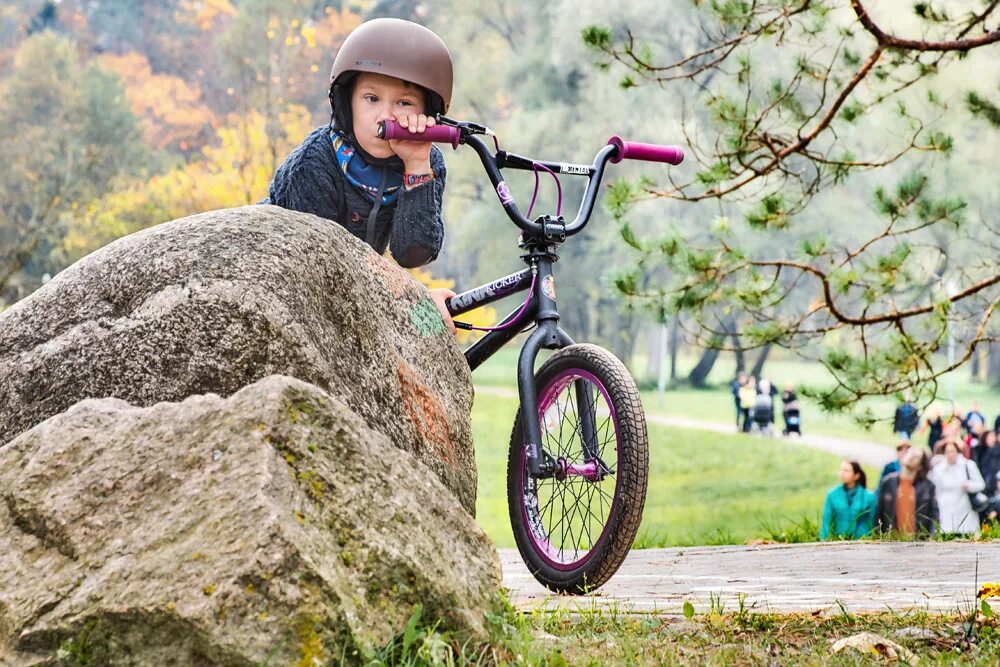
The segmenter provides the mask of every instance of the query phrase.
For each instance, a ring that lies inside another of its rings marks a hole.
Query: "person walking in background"
[[[768,378],[762,377],[758,382],[759,393],[763,391],[762,388],[766,382],[768,396],[769,395],[773,399],[777,396],[778,392],[776,387]]]
[[[773,405],[774,397],[773,388],[768,379],[761,379],[753,412],[754,423],[759,431],[768,435],[772,435],[772,427],[774,420],[774,409]]]
[[[736,425],[738,432],[740,429],[742,410],[739,394],[740,390],[747,382],[747,377],[745,373],[740,372],[731,384],[731,392],[733,396],[735,406],[736,418]]]
[[[998,473],[994,479],[992,493],[988,507],[986,511],[986,520],[996,526],[1000,521],[1000,473]]]
[[[869,535],[873,529],[877,501],[875,495],[867,490],[866,476],[858,461],[844,461],[840,467],[840,484],[829,491],[825,500],[820,529],[820,539],[824,541],[832,539],[858,539]]]
[[[911,447],[910,442],[905,440],[899,442],[896,447],[897,458],[885,465],[881,473],[878,485],[877,484],[876,489],[880,487],[885,478],[889,475],[895,473],[899,473],[901,469],[901,463],[907,452]]]
[[[963,440],[965,456],[974,460],[978,460],[984,429],[984,423],[976,420],[972,420],[967,434]]]
[[[961,435],[963,418],[959,408],[955,406],[951,414],[944,424],[942,431],[941,440],[949,439],[953,437],[958,439]]]
[[[978,403],[974,401],[972,403],[969,411],[962,420],[963,426],[967,431],[972,432],[977,424],[981,430],[985,430],[986,420],[985,415],[980,411]]]
[[[900,439],[909,441],[919,425],[920,421],[919,413],[915,404],[913,403],[908,394],[904,394],[904,402],[895,410],[893,431],[900,436]]]
[[[961,455],[958,443],[953,440],[947,440],[944,444],[942,457],[938,458],[929,474],[929,479],[934,483],[940,515],[940,531],[945,534],[969,535],[979,533],[979,517],[970,500],[970,494],[981,493],[985,488],[985,482],[974,462]]]
[[[793,384],[788,382],[782,396],[783,418],[786,427],[782,430],[784,435],[796,434],[801,436],[801,423],[800,410]]]
[[[742,431],[746,433],[750,433],[753,423],[753,410],[756,403],[756,399],[757,393],[755,383],[755,378],[751,376],[747,378],[746,383],[740,388],[738,392],[742,417]]]
[[[984,492],[991,496],[994,491],[993,486],[993,482],[1000,471],[1000,447],[997,446],[997,434],[993,431],[987,431],[983,436],[982,443],[978,450],[979,457],[976,463],[987,486]]]
[[[929,465],[929,453],[921,448],[910,447],[901,461],[900,472],[888,474],[879,487],[876,510],[876,524],[879,530],[892,533],[903,538],[934,535],[939,521],[939,512],[933,482],[928,479]]]
[[[944,422],[941,415],[941,408],[935,405],[930,409],[928,417],[924,419],[919,432],[921,435],[924,431],[928,431],[928,435],[927,444],[928,450],[933,451],[934,447],[938,441],[940,441],[943,435]]]

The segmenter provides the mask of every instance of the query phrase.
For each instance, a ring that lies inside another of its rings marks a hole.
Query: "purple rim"
[[[559,552],[547,538],[547,531],[540,515],[534,523],[528,515],[528,505],[525,493],[525,451],[522,446],[520,461],[520,491],[522,519],[529,537],[537,553],[545,563],[557,570],[566,571],[580,567],[590,560],[597,548],[604,540],[618,507],[618,491],[620,477],[616,472],[615,479],[615,490],[605,523],[598,538],[582,556],[576,560],[568,562],[557,560]],[[615,431],[616,467],[620,467],[620,444],[619,425],[614,407],[603,384],[592,373],[576,368],[569,368],[557,374],[543,390],[538,403],[539,420],[544,421],[544,414],[562,390],[576,380],[581,379],[586,380],[598,388],[608,406]],[[544,536],[536,534],[536,528],[546,531]],[[536,484],[535,497],[537,507],[537,486]]]

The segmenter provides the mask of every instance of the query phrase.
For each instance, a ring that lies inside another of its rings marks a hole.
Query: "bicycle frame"
[[[452,297],[447,303],[450,314],[456,316],[514,294],[531,290],[524,306],[510,313],[491,331],[464,352],[471,369],[475,369],[533,322],[538,326],[528,337],[521,349],[517,371],[518,391],[527,445],[526,458],[530,474],[537,478],[555,475],[575,475],[592,476],[603,467],[597,456],[596,431],[593,399],[586,381],[576,380],[577,412],[580,418],[585,466],[567,466],[552,459],[542,446],[541,426],[537,412],[537,394],[534,381],[534,368],[540,349],[559,349],[575,343],[559,326],[552,265],[558,258],[554,251],[566,237],[580,232],[590,219],[605,166],[617,149],[608,145],[598,153],[592,166],[537,161],[501,151],[494,157],[482,141],[470,136],[464,140],[476,150],[508,216],[523,231],[521,246],[527,252],[521,257],[530,267]],[[540,216],[536,221],[528,221],[520,212],[501,175],[501,167],[532,170],[537,163],[557,173],[587,176],[589,181],[576,218],[567,226],[561,217]]]

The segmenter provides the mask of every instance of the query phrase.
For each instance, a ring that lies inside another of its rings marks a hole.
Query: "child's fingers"
[[[444,321],[447,327],[452,334],[456,334],[456,328],[445,303],[446,299],[456,296],[455,292],[446,288],[436,288],[430,290],[430,296],[441,314]]]

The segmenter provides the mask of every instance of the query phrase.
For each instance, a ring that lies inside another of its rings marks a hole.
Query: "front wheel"
[[[520,408],[514,422],[509,451],[507,483],[509,513],[516,542],[524,562],[537,580],[552,591],[578,594],[592,591],[606,582],[619,569],[638,531],[646,493],[648,473],[648,439],[642,406],[636,384],[622,363],[608,351],[594,345],[580,344],[563,348],[547,360],[535,375],[542,449],[557,462],[557,474],[541,479],[532,478],[527,468],[525,439]]]

